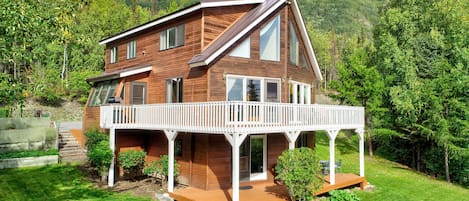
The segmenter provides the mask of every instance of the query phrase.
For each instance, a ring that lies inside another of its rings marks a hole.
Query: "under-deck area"
[[[265,181],[266,182],[255,182],[241,183],[239,192],[240,200],[247,201],[260,201],[264,200],[275,201],[281,201],[290,200],[286,187],[283,185]],[[177,189],[172,193],[169,194],[177,201],[232,201],[232,189],[224,190],[206,190],[190,187]],[[329,176],[324,176],[324,185],[316,194],[318,195],[326,193],[333,190],[355,186],[359,186],[362,190],[366,184],[366,179],[357,175],[349,173],[339,173],[335,175],[337,177],[334,185],[329,184]]]

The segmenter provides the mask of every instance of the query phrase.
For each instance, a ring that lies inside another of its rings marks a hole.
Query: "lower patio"
[[[260,201],[264,200],[275,201],[281,201],[290,200],[286,186],[267,181],[261,182],[253,182],[241,183],[239,192],[240,200],[245,201]],[[192,187],[186,187],[188,188],[175,189],[175,191],[169,194],[176,200],[179,201],[232,201],[232,189],[222,190],[205,190]],[[367,183],[365,177],[361,177],[357,175],[349,173],[339,173],[335,175],[336,177],[335,184],[331,185],[329,176],[324,176],[324,186],[315,194],[318,195],[323,194],[333,190],[355,186],[359,186],[362,190]]]

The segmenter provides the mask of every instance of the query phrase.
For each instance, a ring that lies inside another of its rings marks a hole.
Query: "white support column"
[[[359,154],[360,172],[360,176],[363,177],[365,176],[365,170],[364,153],[364,130],[362,129],[358,129],[354,130],[358,133],[359,139]]]
[[[231,134],[225,133],[224,135],[232,147],[232,164],[233,162],[232,169],[232,186],[233,192],[232,201],[239,201],[239,189],[240,183],[239,179],[240,175],[239,170],[239,163],[240,165],[239,156],[240,152],[239,148],[240,146],[248,135],[248,134],[244,133],[244,134],[235,133]]]
[[[284,132],[285,138],[286,136],[288,143],[289,141],[289,149],[291,150],[295,148],[295,143],[299,135],[300,135],[301,131],[286,131],[288,132]]]
[[[174,142],[177,136],[177,132],[173,130],[164,130],[164,132],[168,140],[168,192],[173,192],[174,190]]]
[[[330,185],[334,185],[335,183],[335,138],[336,138],[339,131],[338,129],[336,130],[327,130],[328,135],[329,139],[330,158],[329,165],[330,181]]]
[[[108,179],[108,185],[109,187],[113,187],[114,185],[114,178],[115,154],[115,128],[110,128],[110,148],[113,154],[113,156],[110,167],[109,166]]]

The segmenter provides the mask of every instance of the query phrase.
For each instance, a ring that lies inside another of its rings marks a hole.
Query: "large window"
[[[132,82],[131,85],[131,91],[130,104],[145,104],[146,96],[146,83],[138,82]]]
[[[240,44],[230,53],[230,56],[236,57],[249,58],[250,58],[250,48],[251,50],[250,43],[250,38],[248,38],[245,40]]]
[[[184,45],[185,32],[184,28],[184,24],[178,26],[169,28],[165,30],[160,32],[160,50],[164,50]]]
[[[172,78],[174,79],[170,79],[166,80],[166,93],[167,91],[166,99],[168,103],[172,103],[183,102],[183,79],[181,78]]]
[[[110,50],[110,63],[116,63],[118,60],[118,48],[116,45],[114,48],[113,46]]]
[[[273,20],[269,22],[266,26],[261,29],[260,34],[260,60],[280,61],[280,16],[276,16]]]
[[[303,104],[311,104],[311,86],[307,84],[292,81],[289,85],[289,101],[290,103]]]
[[[228,101],[255,101],[264,102],[262,101],[271,102],[280,102],[280,79],[264,78],[260,77],[228,76],[227,79],[227,92],[226,96]]]
[[[127,45],[127,59],[131,59],[136,57],[136,42],[137,41],[134,40],[130,41]]]
[[[290,22],[289,24],[290,32],[289,30],[290,41],[289,39],[290,47],[290,52],[289,50],[290,56],[290,63],[294,65],[298,65],[299,61],[299,47],[297,35],[294,27],[292,22]]]
[[[115,96],[115,92],[117,83],[117,79],[112,81],[108,81],[97,83],[94,89],[91,101],[90,100],[89,106],[98,106],[106,104],[110,103],[109,102],[109,98]]]

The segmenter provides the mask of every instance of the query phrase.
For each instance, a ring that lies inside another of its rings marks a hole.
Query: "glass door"
[[[263,180],[267,179],[267,158],[266,135],[251,135],[250,138],[250,155],[249,159],[250,165],[250,179],[251,181],[256,180]]]

